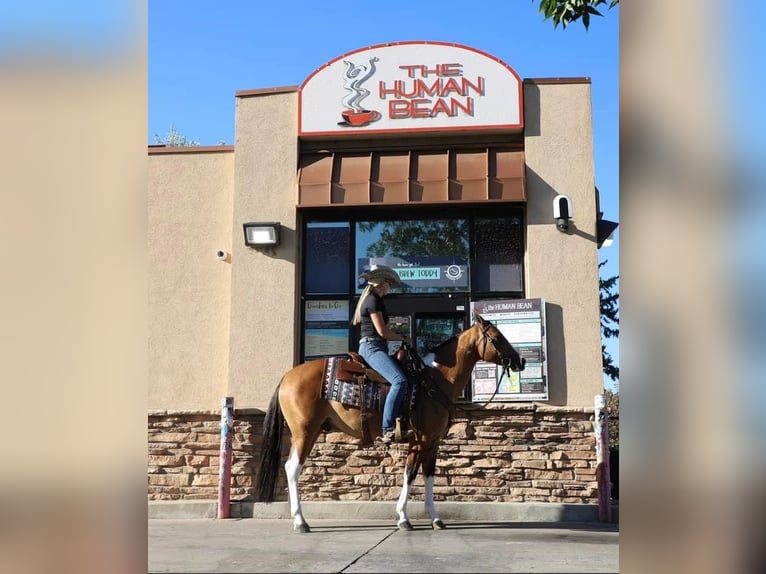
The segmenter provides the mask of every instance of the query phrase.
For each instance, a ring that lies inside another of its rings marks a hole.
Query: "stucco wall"
[[[228,358],[229,364],[229,395],[235,397],[235,407],[266,407],[273,392],[282,375],[294,365],[297,325],[295,293],[300,277],[296,247],[296,168],[298,160],[298,94],[297,88],[280,92],[238,96],[236,102],[236,145],[234,213],[231,234],[232,247],[231,322]],[[281,244],[273,249],[256,250],[244,246],[243,222],[273,221],[281,223]]]
[[[571,83],[526,81],[524,87],[525,109],[525,149],[528,205],[527,212],[526,297],[543,298],[547,301],[547,329],[549,392],[549,404],[592,407],[594,395],[603,392],[598,277],[598,254],[596,246],[596,215],[590,82]],[[552,217],[552,202],[557,193],[570,196],[574,213],[568,233],[558,231]]]
[[[298,96],[297,87],[236,94],[236,155],[232,146],[202,153],[192,147],[173,153],[149,153],[149,286],[151,319],[149,345],[149,408],[217,409],[223,396],[234,396],[236,408],[265,408],[280,377],[294,365],[300,303],[295,296],[301,280],[296,232],[296,188]],[[527,178],[526,296],[547,301],[549,405],[593,407],[593,396],[602,391],[595,205],[591,98],[589,82],[529,80],[524,83]],[[244,246],[242,224],[249,221],[276,221],[282,223],[281,244],[275,249],[254,250]],[[572,198],[575,219],[567,234],[558,231],[552,219],[552,200],[560,192]],[[217,248],[232,254],[226,263],[214,258]]]
[[[202,152],[194,148],[179,149],[173,153],[160,149],[148,157],[147,229],[148,269],[148,375],[149,379],[148,408],[216,409],[226,392],[228,371],[228,345],[231,263],[216,259],[216,250],[231,251],[231,242],[234,153],[231,147],[222,147],[220,151]]]

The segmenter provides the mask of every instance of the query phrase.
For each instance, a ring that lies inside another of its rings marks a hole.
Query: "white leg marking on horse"
[[[296,452],[292,452],[285,464],[285,468],[288,485],[288,491],[291,515],[294,519],[293,524],[294,529],[299,529],[302,524],[306,524],[302,513],[298,488],[298,482],[302,467],[298,460],[298,456]]]
[[[409,519],[407,513],[407,505],[410,489],[410,485],[408,481],[408,473],[406,467],[403,476],[403,484],[401,492],[397,502],[396,508],[399,518],[398,523],[399,525],[409,523]]]
[[[424,479],[425,484],[424,493],[424,502],[425,508],[431,517],[432,527],[440,530],[446,528],[444,523],[439,516],[434,505],[433,493],[435,478],[434,476],[425,476]]]
[[[435,478],[434,476],[426,476],[424,479],[425,486],[424,487],[424,507],[431,517],[432,521],[439,520],[439,517],[436,511],[433,498]]]

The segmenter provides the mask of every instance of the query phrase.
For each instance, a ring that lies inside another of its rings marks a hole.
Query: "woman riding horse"
[[[472,371],[478,361],[494,363],[502,367],[501,377],[509,369],[516,372],[524,369],[525,361],[495,326],[474,312],[474,324],[468,329],[446,341],[434,350],[434,361],[423,370],[424,384],[428,386],[428,392],[420,392],[410,418],[410,426],[413,433],[408,443],[402,490],[396,506],[399,529],[412,529],[406,510],[411,485],[421,467],[424,475],[424,502],[434,529],[446,528],[433,505],[434,476],[439,443],[448,431],[454,403],[470,380]],[[350,408],[338,401],[321,397],[326,363],[326,359],[317,359],[294,367],[281,380],[272,398],[264,420],[263,439],[256,501],[273,502],[280,461],[282,432],[286,421],[292,436],[290,452],[284,466],[287,478],[289,502],[294,530],[301,532],[311,531],[302,513],[298,484],[301,471],[319,435],[324,430],[333,429],[359,439],[365,431],[360,409]],[[368,425],[382,429],[382,413],[371,410],[366,418]]]
[[[388,313],[383,299],[389,292],[392,286],[397,286],[401,284],[398,274],[388,266],[380,265],[361,275],[367,282],[361,295],[352,320],[352,325],[360,325],[359,355],[374,369],[388,381],[391,385],[383,410],[382,433],[380,440],[383,444],[390,444],[395,438],[395,420],[399,413],[406,394],[408,380],[406,374],[397,361],[388,352],[388,341],[399,341],[406,342],[407,338],[390,330],[388,326]],[[398,437],[400,442],[407,442],[409,437],[406,435]]]

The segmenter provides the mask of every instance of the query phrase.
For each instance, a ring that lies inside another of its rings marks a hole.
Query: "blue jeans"
[[[384,433],[395,429],[395,420],[405,397],[407,385],[407,378],[400,366],[388,353],[388,343],[382,339],[372,339],[359,343],[359,353],[367,362],[373,368],[392,385],[384,406],[382,428]]]

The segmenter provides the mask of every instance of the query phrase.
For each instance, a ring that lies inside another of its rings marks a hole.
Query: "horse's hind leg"
[[[300,501],[298,486],[299,477],[302,469],[298,456],[295,450],[291,449],[290,455],[285,463],[285,468],[288,486],[288,490],[290,513],[293,518],[293,529],[299,532],[305,533],[311,531],[303,516]]]
[[[400,530],[412,530],[413,528],[408,517],[407,510],[407,505],[412,483],[416,479],[419,463],[420,465],[419,454],[415,451],[410,451],[407,457],[404,472],[402,489],[397,502],[396,508],[398,516],[398,521],[397,525]]]
[[[303,515],[301,506],[300,495],[298,485],[301,471],[310,451],[322,428],[317,428],[310,436],[306,434],[293,436],[292,445],[289,456],[285,464],[285,468],[288,486],[288,493],[290,505],[290,512],[293,519],[293,529],[298,532],[303,533],[310,532],[310,528]]]
[[[432,520],[432,527],[435,529],[445,529],[446,526],[437,513],[434,503],[433,495],[434,491],[435,472],[437,453],[437,447],[427,448],[423,454],[422,468],[424,479],[424,505]]]

